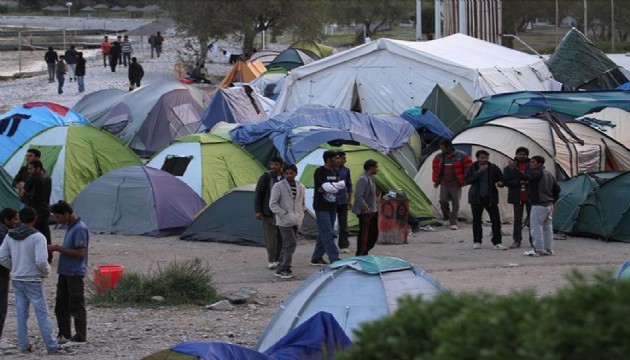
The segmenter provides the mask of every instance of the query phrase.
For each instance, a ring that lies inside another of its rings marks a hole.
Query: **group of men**
[[[22,206],[20,210],[5,208],[0,213],[0,340],[6,317],[9,288],[9,283],[13,283],[17,324],[18,346],[22,353],[34,352],[28,337],[27,325],[30,305],[33,305],[36,317],[48,354],[57,355],[67,355],[77,353],[70,348],[61,346],[70,342],[83,343],[87,338],[87,316],[84,293],[84,280],[87,270],[89,235],[86,225],[74,214],[71,206],[62,201],[50,206],[52,183],[51,179],[46,172],[40,159],[41,153],[36,149],[28,149],[26,157],[26,165],[22,167],[12,183],[19,191]],[[43,284],[44,279],[49,276],[54,252],[59,252],[57,268],[58,276],[55,309],[58,328],[58,335],[54,336]],[[52,244],[49,222],[51,212],[58,224],[66,225],[67,230],[62,244]],[[1,339],[0,349],[4,350],[15,347]],[[72,330],[72,320],[74,320],[74,336]]]
[[[318,233],[315,247],[309,263],[313,266],[325,266],[340,259],[340,253],[349,253],[348,211],[355,213],[359,220],[356,256],[365,255],[374,247],[378,236],[377,215],[377,194],[373,176],[378,173],[378,163],[372,159],[364,163],[364,174],[358,179],[354,193],[350,171],[345,165],[347,161],[345,152],[328,150],[323,153],[324,164],[315,170],[313,176],[314,189],[313,200],[313,208],[315,212]],[[273,157],[270,162],[270,170],[261,176],[256,185],[254,206],[256,218],[262,221],[267,252],[268,269],[275,269],[277,276],[286,279],[294,277],[291,267],[293,254],[296,250],[298,231],[303,222],[305,211],[305,187],[296,180],[298,170],[296,166],[291,164],[285,165],[281,157]],[[338,225],[338,235],[334,232],[335,221]],[[334,244],[337,235],[339,244]],[[328,256],[328,261],[324,260],[324,255]]]
[[[560,193],[560,188],[552,174],[544,168],[545,159],[541,156],[533,156],[529,159],[529,150],[523,146],[516,149],[515,156],[502,171],[499,167],[489,161],[489,151],[479,150],[475,153],[476,161],[472,162],[471,156],[460,150],[455,149],[450,140],[445,139],[440,144],[441,151],[433,160],[433,170],[432,177],[435,188],[439,188],[439,200],[444,220],[449,222],[451,230],[458,230],[458,213],[462,187],[469,185],[468,198],[472,213],[473,241],[473,249],[480,249],[483,235],[482,226],[482,218],[484,210],[488,213],[492,226],[492,244],[496,250],[508,250],[502,243],[501,220],[498,206],[499,200],[498,188],[508,187],[508,203],[512,204],[514,213],[513,242],[511,249],[521,248],[522,239],[523,215],[527,215],[532,250],[527,251],[523,255],[532,256],[553,255],[552,241],[553,237],[552,214]]]
[[[107,62],[109,59],[110,70],[115,73],[117,65],[122,65],[129,68],[128,69],[129,91],[133,91],[136,88],[141,86],[141,81],[144,76],[144,72],[143,68],[138,62],[137,58],[131,56],[133,52],[132,44],[127,35],[123,36],[118,36],[116,42],[110,43],[108,35],[107,37],[106,35],[101,43],[101,50],[104,67],[107,67]],[[151,57],[153,58],[154,48],[152,44],[151,49]],[[161,51],[161,44],[160,46],[160,53]]]
[[[60,55],[50,46],[44,56],[48,71],[48,79],[49,83],[54,82],[56,77],[58,84],[58,94],[62,94],[66,74],[68,74],[69,82],[76,81],[78,88],[78,92],[81,93],[85,91],[84,80],[86,72],[86,61],[82,52],[76,50],[75,45],[70,45],[69,49],[65,51],[64,55]]]

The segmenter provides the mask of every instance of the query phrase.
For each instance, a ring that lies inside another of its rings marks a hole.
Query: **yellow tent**
[[[220,84],[218,88],[225,88],[230,87],[232,83],[239,82],[244,82],[246,83],[252,81],[258,77],[267,70],[264,65],[260,60],[257,59],[253,61],[248,61],[238,60]]]

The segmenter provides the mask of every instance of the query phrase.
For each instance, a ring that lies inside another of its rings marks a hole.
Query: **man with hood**
[[[16,228],[9,231],[0,248],[0,265],[11,270],[11,278],[14,290],[17,316],[18,345],[21,353],[32,353],[33,349],[28,338],[28,328],[27,324],[30,304],[34,305],[34,311],[48,354],[55,355],[68,355],[77,353],[69,349],[61,347],[53,335],[52,322],[48,313],[48,307],[43,285],[43,281],[50,273],[51,268],[48,262],[48,256],[46,238],[34,228],[37,218],[37,211],[30,207],[26,207],[19,211],[19,219],[22,224]]]

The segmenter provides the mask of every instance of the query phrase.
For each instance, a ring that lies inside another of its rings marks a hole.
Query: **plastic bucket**
[[[112,290],[116,288],[118,281],[124,272],[124,265],[119,265],[110,264],[98,266],[93,269],[94,281],[97,293],[97,294],[101,295],[107,290]]]

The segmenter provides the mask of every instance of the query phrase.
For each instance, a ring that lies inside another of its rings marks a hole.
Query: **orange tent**
[[[244,82],[246,83],[252,81],[258,77],[267,70],[264,65],[260,60],[257,59],[253,61],[248,61],[238,60],[234,65],[230,71],[222,81],[219,86],[219,88],[226,88],[230,87],[232,83],[239,82]]]

